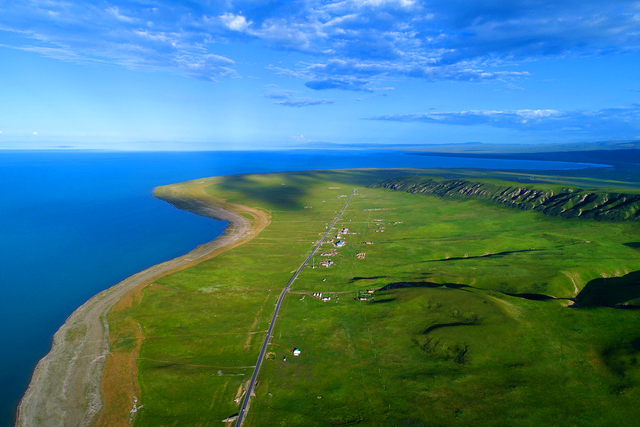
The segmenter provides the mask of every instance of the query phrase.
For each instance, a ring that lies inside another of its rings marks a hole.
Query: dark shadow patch
[[[280,209],[293,210],[302,210],[304,207],[301,201],[308,192],[302,189],[305,187],[303,178],[290,175],[285,175],[281,178],[288,185],[281,185],[281,183],[275,183],[263,184],[255,181],[251,175],[237,175],[229,177],[218,184],[221,189],[247,195],[252,198],[260,201],[267,206],[276,207]]]
[[[504,295],[536,301],[543,301],[552,299],[556,299],[555,297],[547,295],[541,294],[527,293],[513,294],[507,293],[503,293]]]
[[[443,262],[463,260],[479,259],[481,258],[496,259],[501,258],[508,255],[520,253],[541,251],[541,249],[528,249],[524,250],[505,251],[493,254],[489,254],[477,256],[463,257],[454,257],[442,259],[425,261],[423,262]]]
[[[386,285],[378,290],[382,291],[403,288],[417,287],[418,288],[449,288],[467,291],[466,288],[480,289],[474,287],[462,284],[454,284],[450,283],[444,284],[438,284],[430,282],[397,282]]]
[[[493,292],[499,293],[503,295],[530,300],[538,301],[542,301],[554,299],[558,299],[565,300],[563,299],[574,300],[569,298],[556,298],[550,295],[531,293],[518,293],[520,294],[503,292],[493,289],[486,289],[463,284],[456,284],[450,283],[442,284],[438,284],[430,282],[397,282],[386,285],[378,290],[381,291],[404,288],[416,287],[417,288],[448,288],[468,292],[472,292],[471,289]]]
[[[389,303],[393,302],[397,300],[396,298],[388,298],[386,299],[380,300],[376,299],[371,302],[375,304],[385,303]]]
[[[640,338],[637,338],[629,342],[625,342],[609,347],[601,352],[602,359],[611,372],[618,376],[625,377],[630,371],[640,369],[640,342],[639,344]]]
[[[463,326],[467,326],[475,324],[472,322],[453,322],[451,323],[446,323],[436,324],[431,326],[427,328],[423,331],[423,334],[427,334],[435,330],[442,328],[448,327]]]
[[[618,309],[631,310],[638,310],[640,309],[640,305],[620,304],[615,305],[609,306],[609,307]]]
[[[640,271],[635,271],[621,277],[603,278],[595,279],[588,282],[582,290],[575,298],[576,303],[581,307],[592,307],[605,306],[619,308],[625,303],[640,298]],[[638,304],[631,303],[627,308],[632,308]]]
[[[370,277],[353,277],[350,279],[350,283],[353,283],[357,281],[366,280],[371,280],[387,278],[389,276],[374,276]]]
[[[292,210],[304,210],[304,199],[319,181],[328,181],[334,183],[342,183],[346,186],[340,190],[344,193],[336,192],[336,196],[340,194],[349,194],[354,187],[367,186],[385,179],[402,176],[412,172],[411,169],[388,170],[382,169],[347,169],[343,170],[314,170],[251,174],[228,175],[221,181],[215,185],[226,191],[238,192],[261,202],[261,206],[273,209]],[[257,176],[263,178],[278,177],[277,181],[272,182],[256,181]],[[307,165],[311,167],[305,169],[311,169],[314,165]]]
[[[627,242],[629,243],[624,243],[623,245],[633,249],[640,249],[640,242]]]
[[[156,370],[160,370],[180,366],[180,364],[176,363],[164,363],[149,367],[146,369]]]

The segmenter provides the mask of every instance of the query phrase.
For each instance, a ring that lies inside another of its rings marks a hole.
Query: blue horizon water
[[[405,155],[400,152],[378,151],[326,151],[314,150],[274,152],[167,152],[47,151],[0,150],[0,285],[0,331],[6,346],[0,357],[0,427],[13,426],[17,405],[27,387],[36,363],[50,351],[53,335],[71,313],[95,294],[148,267],[184,254],[221,234],[228,223],[181,211],[151,195],[154,187],[204,177],[241,173],[367,167],[421,167],[550,170],[582,168],[595,165],[561,162],[456,158]]]

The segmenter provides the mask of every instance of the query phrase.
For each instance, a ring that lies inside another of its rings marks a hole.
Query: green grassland
[[[492,202],[523,210],[537,210],[547,215],[568,218],[580,217],[586,219],[595,219],[601,221],[637,221],[640,217],[640,194],[635,190],[621,192],[606,190],[584,190],[577,187],[553,185],[537,183],[528,185],[493,179],[474,180],[460,179],[442,179],[417,175],[406,176],[377,183],[373,188],[386,188],[413,193],[433,194],[446,198],[455,198],[478,199]]]
[[[280,291],[340,210],[353,188],[358,188],[335,231],[347,226],[352,234],[340,237],[348,243],[331,258],[336,265],[319,268],[320,254],[299,276],[283,304],[245,425],[256,426],[307,426],[572,425],[624,425],[640,416],[640,322],[638,311],[604,307],[635,301],[640,258],[637,223],[567,219],[503,207],[481,200],[453,199],[368,187],[378,182],[417,171],[360,171],[293,172],[289,173],[233,176],[212,180],[207,192],[230,202],[269,210],[272,223],[250,242],[186,270],[165,277],[144,290],[144,299],[127,314],[140,325],[144,337],[138,361],[142,408],[135,420],[135,426],[215,426],[237,412],[243,384],[249,379]],[[324,302],[311,296],[319,291],[332,300]],[[298,358],[290,354],[295,346],[303,351]],[[336,249],[328,243],[320,251]]]
[[[432,169],[424,170],[424,174],[434,177],[435,176],[447,179],[462,178],[476,178],[489,179],[493,178],[526,184],[535,183],[552,184],[566,186],[566,185],[594,189],[606,189],[623,191],[628,190],[638,190],[640,186],[640,168],[615,166],[617,167],[603,167],[584,169],[575,169],[551,171],[489,170],[483,169]]]

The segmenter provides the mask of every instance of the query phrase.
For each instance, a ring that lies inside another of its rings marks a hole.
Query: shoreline
[[[109,325],[106,316],[124,295],[161,277],[211,258],[252,238],[268,224],[269,220],[264,212],[244,206],[229,204],[206,194],[203,188],[217,181],[209,178],[154,188],[154,196],[171,204],[179,209],[230,223],[221,235],[209,242],[201,245],[184,255],[150,267],[95,295],[72,313],[54,335],[52,348],[49,353],[38,362],[28,388],[18,406],[15,427],[48,426],[55,427],[92,425],[104,404],[101,394],[101,378],[109,350]],[[254,218],[253,223],[242,214],[248,214]]]

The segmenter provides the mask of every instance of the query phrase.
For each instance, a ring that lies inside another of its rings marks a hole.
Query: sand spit
[[[154,266],[130,277],[93,297],[73,313],[56,333],[51,351],[38,363],[28,389],[19,406],[16,426],[21,427],[41,426],[46,427],[88,426],[93,422],[103,405],[100,393],[100,381],[106,357],[109,353],[109,327],[106,316],[113,306],[129,291],[145,283],[150,283],[157,278],[192,265],[220,253],[223,248],[236,246],[251,238],[268,224],[269,220],[263,212],[243,206],[229,204],[206,194],[204,190],[206,186],[215,183],[215,179],[204,179],[157,188],[154,195],[180,208],[197,214],[231,222],[223,235],[211,242],[202,245],[185,255]],[[253,221],[249,221],[245,216],[253,217]]]

